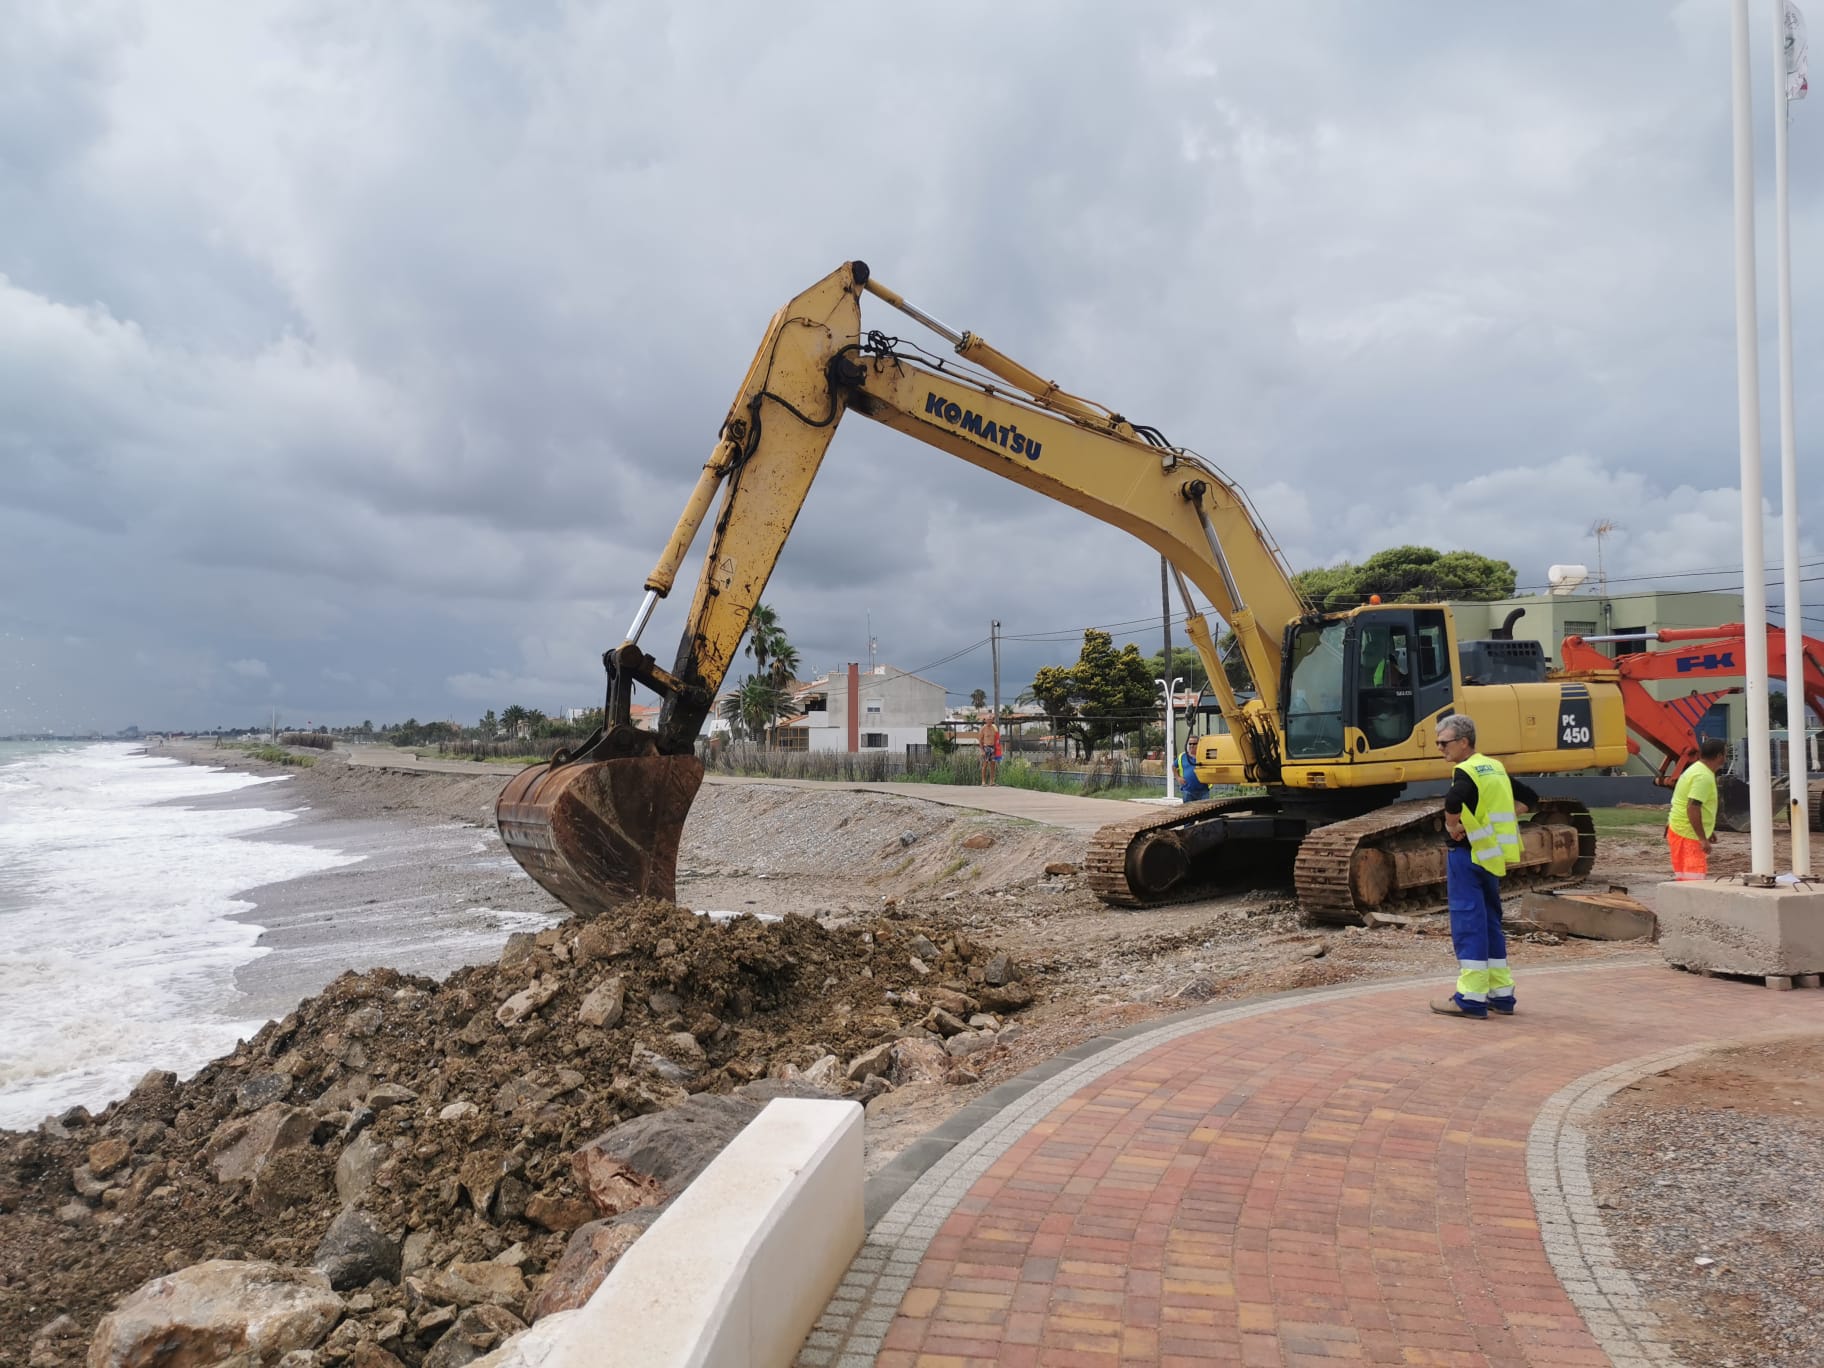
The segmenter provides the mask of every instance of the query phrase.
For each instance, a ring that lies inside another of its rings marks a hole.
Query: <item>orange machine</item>
[[[1641,753],[1637,737],[1654,747],[1662,757],[1656,779],[1662,787],[1672,788],[1683,768],[1697,757],[1697,726],[1715,700],[1740,690],[1740,684],[1661,701],[1644,687],[1648,681],[1680,680],[1703,681],[1741,677],[1745,668],[1745,625],[1738,623],[1713,627],[1664,629],[1659,632],[1564,638],[1560,648],[1564,675],[1615,678],[1623,698],[1631,754]],[[1824,719],[1824,644],[1807,636],[1802,645],[1805,704]],[[1719,824],[1730,830],[1746,829],[1747,785],[1737,776],[1724,775],[1719,786]],[[1643,650],[1610,659],[1593,643],[1654,642],[1672,646],[1666,650]],[[1823,784],[1808,794],[1807,808],[1811,830],[1824,830],[1824,788]],[[1785,631],[1770,625],[1765,629],[1769,662],[1784,660]]]

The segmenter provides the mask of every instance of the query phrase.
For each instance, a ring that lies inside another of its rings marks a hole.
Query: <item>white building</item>
[[[868,672],[852,662],[844,671],[824,675],[795,691],[792,704],[803,714],[779,726],[778,743],[782,749],[848,752],[891,750],[903,754],[905,746],[926,744],[929,728],[942,722],[945,714],[945,691],[941,685],[881,664]]]

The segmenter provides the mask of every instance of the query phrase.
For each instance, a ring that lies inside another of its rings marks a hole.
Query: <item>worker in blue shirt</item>
[[[1207,798],[1210,792],[1209,786],[1198,778],[1195,768],[1196,735],[1187,735],[1183,752],[1178,756],[1178,763],[1181,799],[1186,802],[1200,801]]]

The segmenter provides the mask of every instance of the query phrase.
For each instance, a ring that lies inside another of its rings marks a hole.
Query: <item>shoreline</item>
[[[283,783],[253,785],[224,795],[177,800],[193,809],[261,808],[290,812],[292,820],[244,840],[308,845],[356,857],[353,861],[327,870],[236,890],[235,900],[252,904],[229,919],[260,928],[258,956],[236,967],[221,1014],[232,1019],[279,1019],[345,972],[381,968],[440,980],[458,968],[494,960],[510,934],[554,926],[568,913],[520,871],[493,831],[463,814],[480,815],[465,784],[452,791],[445,775],[423,784],[399,772],[355,771],[332,753],[319,760],[326,772],[285,771]],[[145,752],[206,768],[270,774],[270,765],[207,743],[168,742]],[[357,772],[363,781],[354,792],[349,780]]]

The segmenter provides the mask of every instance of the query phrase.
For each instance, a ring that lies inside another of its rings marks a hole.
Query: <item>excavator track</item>
[[[1809,790],[1808,798],[1809,828],[1815,832],[1824,831],[1824,784],[1812,784]]]
[[[1293,871],[1299,900],[1306,915],[1323,924],[1362,924],[1370,912],[1409,914],[1443,910],[1447,904],[1441,849],[1444,839],[1442,803],[1437,800],[1410,800],[1312,830],[1300,847]],[[1527,825],[1568,826],[1576,835],[1576,851],[1568,870],[1555,870],[1548,866],[1515,870],[1501,880],[1504,894],[1577,882],[1593,869],[1596,851],[1595,827],[1586,806],[1572,798],[1543,798]]]
[[[1218,814],[1269,811],[1277,808],[1277,801],[1266,794],[1245,797],[1213,800],[1148,813],[1101,827],[1091,838],[1084,868],[1089,888],[1106,904],[1119,907],[1154,907],[1199,900],[1230,891],[1220,873],[1194,879],[1159,896],[1139,895],[1130,884],[1127,869],[1128,852],[1138,838],[1176,826],[1187,826]]]

